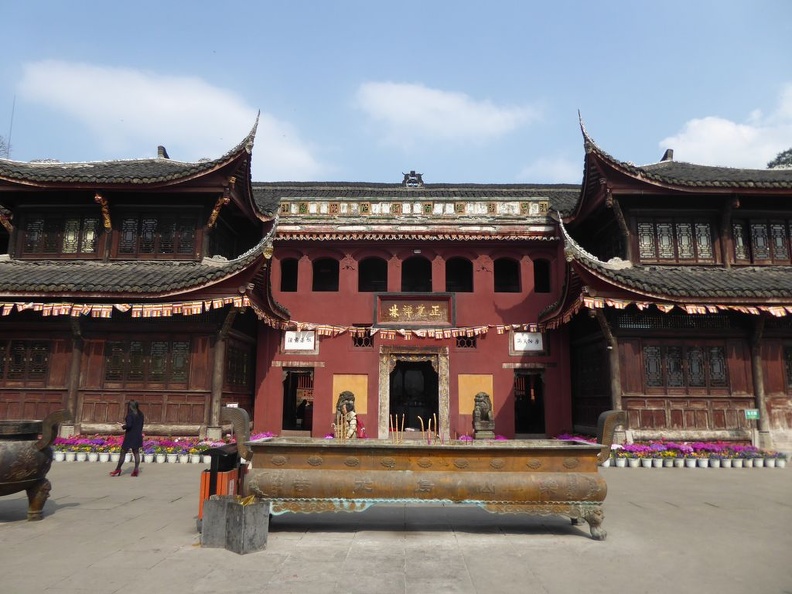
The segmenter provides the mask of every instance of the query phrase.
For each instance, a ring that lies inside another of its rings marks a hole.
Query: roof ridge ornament
[[[417,174],[415,170],[411,170],[408,174],[403,172],[404,179],[403,177],[402,185],[406,187],[414,188],[419,187],[423,187],[424,183],[422,177],[422,173],[418,173]]]

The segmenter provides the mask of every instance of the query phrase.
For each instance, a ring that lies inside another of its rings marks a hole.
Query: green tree
[[[786,150],[779,153],[772,161],[768,162],[767,167],[768,169],[785,168],[792,168],[792,148]]]

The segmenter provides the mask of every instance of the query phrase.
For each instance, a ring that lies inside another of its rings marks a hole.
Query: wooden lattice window
[[[459,349],[475,349],[477,346],[477,340],[475,336],[460,336],[456,338],[456,347]]]
[[[783,355],[784,365],[786,373],[786,386],[787,390],[792,390],[792,346],[785,346],[783,349]]]
[[[37,383],[46,382],[49,370],[51,346],[48,341],[19,340],[0,341],[0,383]]]
[[[100,222],[97,216],[48,214],[44,215],[26,215],[22,228],[20,248],[21,256],[49,256],[94,257],[98,251],[98,243],[100,235]]]
[[[150,341],[130,340],[128,341],[107,341],[105,348],[105,382],[110,384],[143,383],[174,385],[182,385],[187,383],[189,377],[190,341],[172,341],[154,340]]]
[[[733,222],[732,227],[734,250],[734,258],[736,263],[772,264],[779,263],[786,264],[790,263],[792,248],[790,242],[792,234],[789,220],[783,220],[750,219],[752,220],[737,220]]]
[[[702,346],[698,345],[685,346],[671,345],[643,345],[643,363],[645,384],[647,388],[685,389],[690,388],[724,388],[728,386],[725,346],[715,345]]]
[[[354,328],[351,332],[353,348],[371,348],[374,344],[374,338],[371,333],[371,329],[360,327],[358,328]]]
[[[118,241],[116,253],[117,257],[142,257],[193,258],[196,250],[196,216],[158,213],[133,213],[123,215],[119,222]]]
[[[249,346],[238,343],[230,343],[226,352],[226,366],[225,381],[227,385],[243,389],[248,389],[252,384],[252,373],[253,369],[252,360],[252,350]]]
[[[715,262],[711,223],[703,221],[672,220],[642,220],[637,222],[637,230],[639,255],[642,261],[671,262],[687,261],[704,262]]]

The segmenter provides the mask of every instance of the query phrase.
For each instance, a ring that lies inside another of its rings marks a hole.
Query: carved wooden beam
[[[109,210],[109,206],[107,200],[97,192],[94,198],[95,202],[99,204],[101,208],[104,229],[108,232],[111,231],[112,227],[111,219]]]

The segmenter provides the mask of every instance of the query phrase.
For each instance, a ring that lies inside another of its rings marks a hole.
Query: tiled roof
[[[253,182],[253,189],[255,201],[261,211],[270,216],[277,214],[280,199],[332,200],[336,201],[353,200],[413,201],[424,200],[440,201],[499,200],[515,200],[523,198],[545,197],[549,199],[551,210],[570,211],[577,201],[580,193],[580,185],[569,184],[428,184],[418,187],[408,187],[401,184],[388,184],[337,182],[287,182],[269,183]]]
[[[704,189],[710,188],[715,189],[792,189],[792,168],[760,169],[748,169],[701,165],[667,160],[652,164],[638,166],[631,163],[618,160],[597,146],[583,127],[585,153],[595,155],[612,166],[633,177],[651,182],[678,187]]]
[[[7,260],[0,261],[0,296],[7,297],[42,296],[61,297],[79,296],[103,298],[124,295],[136,295],[147,297],[171,295],[217,283],[245,269],[261,256],[265,240],[235,260],[206,259],[201,262],[153,261],[96,262],[90,261],[41,261]]]
[[[244,151],[249,154],[252,148],[256,127],[254,127],[246,138],[226,154],[218,159],[201,161],[193,163],[182,162],[163,157],[148,159],[135,159],[95,162],[65,163],[48,161],[38,162],[23,162],[0,159],[0,179],[5,181],[44,184],[89,184],[97,186],[119,184],[147,185],[172,183],[212,171],[234,160]]]
[[[787,303],[792,302],[792,267],[773,266],[761,267],[756,266],[731,268],[695,266],[639,266],[617,269],[583,260],[584,265],[601,278],[608,280],[615,285],[651,297],[672,300],[705,300],[711,303],[722,301],[751,303],[758,302],[765,303],[777,300]]]

